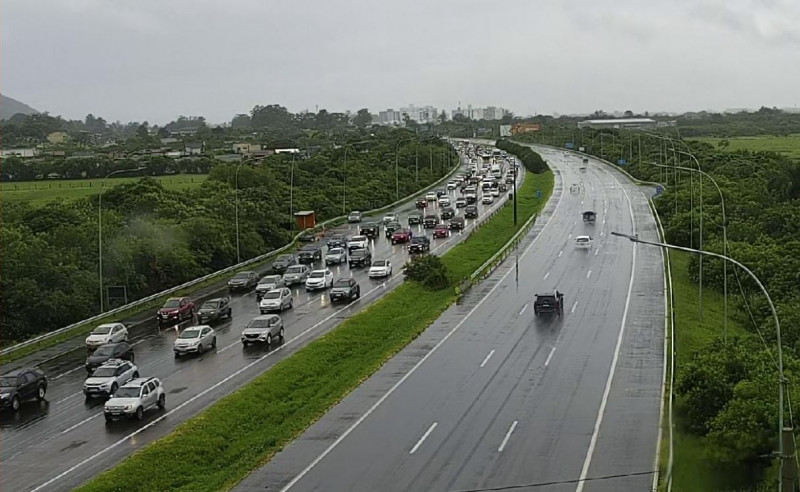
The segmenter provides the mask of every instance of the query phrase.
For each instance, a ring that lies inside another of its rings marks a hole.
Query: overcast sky
[[[368,107],[373,113],[388,107],[433,105],[448,111],[462,105],[507,107],[519,115],[538,113],[584,113],[596,110],[677,111],[769,106],[800,107],[800,0],[409,0],[397,1],[367,0],[130,0],[3,0],[0,18],[1,52],[0,90],[39,110],[77,120],[90,113],[114,120],[165,123],[180,115],[203,115],[211,122],[229,121],[235,113],[249,112],[255,104],[280,104],[292,111],[323,109],[338,111]]]

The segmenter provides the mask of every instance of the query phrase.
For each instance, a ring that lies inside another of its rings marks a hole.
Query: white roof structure
[[[622,119],[606,119],[586,120],[578,123],[578,128],[587,127],[630,128],[655,126],[658,124],[655,120],[648,118],[624,118]]]

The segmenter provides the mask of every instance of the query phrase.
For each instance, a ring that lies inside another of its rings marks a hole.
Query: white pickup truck
[[[356,236],[352,236],[348,242],[347,241],[347,246],[348,250],[359,249],[364,249],[368,248],[368,238],[363,235],[358,235]]]

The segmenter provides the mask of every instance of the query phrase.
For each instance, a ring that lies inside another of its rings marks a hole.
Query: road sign
[[[661,186],[657,186],[655,190],[655,192],[656,196],[660,196],[663,192],[663,187]]]
[[[574,143],[572,142],[567,142],[565,145],[566,148],[569,149],[574,149],[575,147]]]

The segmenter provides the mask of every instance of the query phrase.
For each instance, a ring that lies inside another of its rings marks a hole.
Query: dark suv
[[[380,227],[377,223],[371,222],[370,223],[366,223],[362,225],[360,229],[361,235],[368,236],[366,237],[373,239],[378,237],[380,231]]]
[[[299,263],[304,264],[312,264],[318,261],[322,261],[322,248],[317,244],[308,244],[310,245],[303,246],[298,253],[298,259]]]
[[[449,223],[449,227],[451,231],[459,230],[459,231],[464,229],[465,225],[465,221],[464,217],[456,216],[451,219]]]
[[[298,263],[296,257],[291,254],[283,254],[278,256],[271,266],[271,272],[278,274],[284,274],[287,268]]]
[[[351,251],[349,256],[348,263],[351,268],[357,266],[362,267],[371,265],[372,260],[372,256],[370,250],[365,248],[366,249],[355,249]]]
[[[395,231],[396,231],[402,228],[402,225],[398,222],[388,222],[384,228],[386,238],[391,238]]]
[[[455,215],[455,211],[454,209],[450,207],[446,207],[446,208],[441,209],[440,215],[442,220],[447,220],[453,218]]]
[[[0,376],[0,401],[3,408],[10,408],[15,412],[19,410],[22,401],[33,398],[40,400],[44,400],[47,388],[47,380],[45,375],[41,371],[31,368],[24,368]]]
[[[132,347],[126,342],[120,342],[101,345],[97,350],[87,357],[85,364],[85,368],[88,374],[92,374],[96,368],[111,359],[122,359],[134,362],[134,355]]]
[[[200,308],[197,312],[197,317],[198,323],[203,324],[220,321],[224,317],[230,319],[232,316],[232,308],[230,304],[230,297],[222,297],[207,300]]]
[[[479,214],[477,206],[472,205],[468,205],[465,209],[464,213],[464,217],[469,218],[477,218]]]
[[[340,278],[335,281],[329,293],[331,302],[344,301],[351,301],[360,297],[360,287],[354,278]]]
[[[563,315],[564,307],[563,293],[556,290],[554,293],[536,294],[534,304],[534,313],[536,317],[543,313],[555,313],[559,316]]]
[[[423,221],[423,225],[425,229],[431,229],[435,227],[439,222],[439,218],[437,215],[431,214],[432,215],[427,215],[425,216]]]
[[[425,236],[416,236],[411,239],[408,249],[409,253],[422,253],[430,251],[430,239]]]

